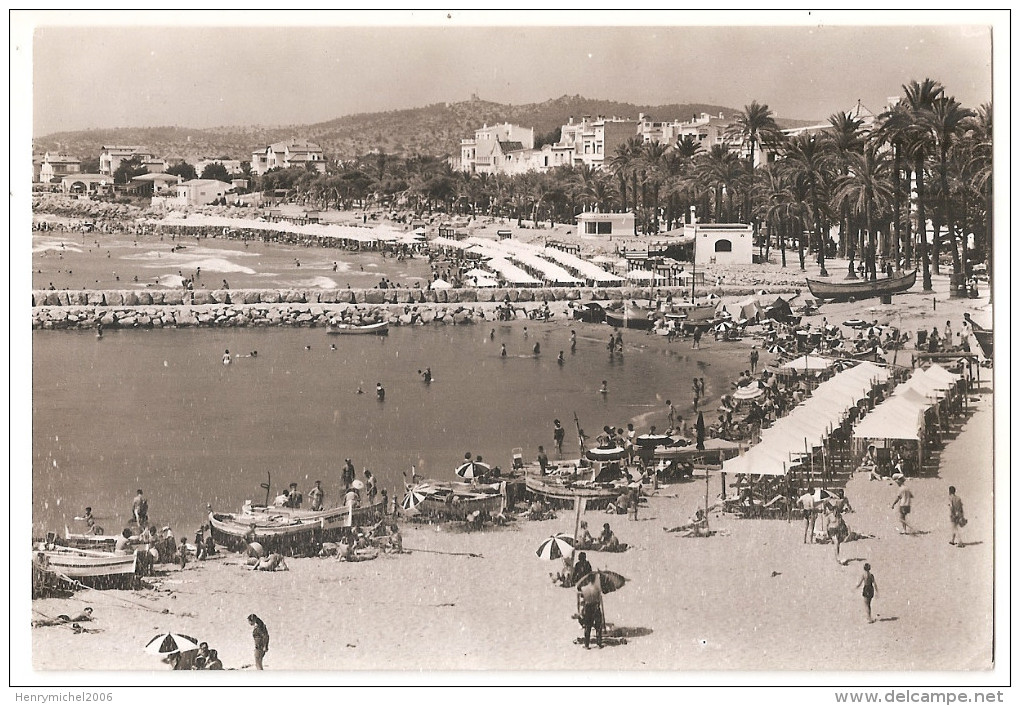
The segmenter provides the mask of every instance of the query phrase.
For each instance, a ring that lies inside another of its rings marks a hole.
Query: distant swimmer
[[[223,365],[227,365],[231,364],[232,360],[229,350],[225,350],[222,360]]]
[[[495,334],[495,328],[491,329],[489,336],[490,340],[494,340]]]
[[[505,344],[501,344],[501,349],[500,353],[501,357],[507,357],[507,353],[506,346]]]
[[[358,388],[356,394],[360,395],[364,394],[364,390],[363,390],[361,385],[360,384]]]
[[[564,365],[565,361],[564,357],[564,353],[563,351],[559,351],[557,359],[557,363],[560,365]]]
[[[422,377],[425,384],[431,384],[433,380],[431,370],[428,366],[424,371],[419,370],[418,372]]]
[[[102,324],[101,321],[97,321],[96,328],[96,337],[101,339],[103,336]]]
[[[250,357],[254,358],[258,356],[257,350],[253,350],[250,354]]]
[[[306,351],[311,350],[311,346],[310,345],[306,345],[304,348]]]
[[[337,350],[335,344],[331,344],[330,349],[332,351],[333,351]]]
[[[607,381],[603,379],[600,390],[599,391],[600,394],[607,394],[608,392]]]
[[[536,356],[540,354],[540,344],[536,342],[533,349],[533,352]]]
[[[377,398],[380,402],[384,401],[385,395],[385,391],[381,383],[377,383],[376,388],[376,394]]]
[[[573,354],[576,350],[576,331],[571,329],[570,336],[570,349]]]

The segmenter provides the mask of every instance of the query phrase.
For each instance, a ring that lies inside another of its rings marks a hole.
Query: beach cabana
[[[451,289],[452,285],[448,282],[442,279],[437,279],[430,283],[429,287],[434,290],[447,289]]]
[[[636,282],[643,282],[648,283],[665,281],[665,277],[646,270],[636,269],[627,273],[626,277],[629,281]]]
[[[828,369],[833,366],[833,361],[829,359],[810,355],[805,355],[779,366],[779,369],[788,373],[814,373],[823,371]]]

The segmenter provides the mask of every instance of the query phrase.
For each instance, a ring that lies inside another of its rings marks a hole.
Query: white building
[[[142,165],[148,173],[156,173],[165,172],[169,165],[165,161],[154,156],[147,148],[139,146],[102,146],[100,156],[100,173],[106,175],[113,175],[124,160],[135,158],[139,159]]]
[[[527,170],[530,163],[530,151],[534,149],[534,129],[515,125],[508,123],[491,126],[486,125],[475,131],[474,139],[462,139],[461,144],[460,170],[473,173],[519,173]]]
[[[587,235],[624,236],[636,236],[636,219],[634,214],[630,212],[616,213],[584,212],[577,215],[578,234]]]
[[[196,173],[200,176],[209,165],[216,164],[221,164],[226,170],[228,174],[237,174],[242,172],[241,160],[213,158],[207,158],[198,161],[195,165]]]
[[[69,175],[77,174],[81,172],[81,160],[75,157],[57,154],[53,154],[46,152],[39,167],[39,182],[44,183],[53,183]]]
[[[320,173],[324,173],[326,169],[326,163],[323,152],[319,146],[306,140],[292,139],[288,141],[275,143],[267,146],[261,150],[253,152],[251,163],[252,171],[258,175],[264,174],[271,169],[278,168],[285,169],[294,166],[304,167],[309,165]]]
[[[751,225],[735,223],[696,223],[684,226],[684,236],[692,236],[694,240],[694,258],[696,264],[753,264],[753,234]]]
[[[215,180],[203,179],[195,179],[176,185],[176,200],[181,205],[208,205],[224,197],[232,188],[231,184]]]

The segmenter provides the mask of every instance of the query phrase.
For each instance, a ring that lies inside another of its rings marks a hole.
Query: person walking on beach
[[[576,331],[571,329],[570,336],[570,350],[572,354],[576,352]]]
[[[801,509],[805,523],[803,543],[813,543],[814,534],[817,514],[813,488],[812,486],[808,486],[805,492],[798,499],[798,504]]]
[[[263,658],[268,651],[269,647],[269,633],[265,624],[256,614],[253,613],[248,616],[248,622],[253,628],[252,636],[254,641],[254,648],[255,668],[258,670],[263,670]]]
[[[869,623],[876,622],[872,616],[872,609],[871,604],[874,597],[877,593],[877,583],[874,576],[871,572],[871,564],[865,563],[863,567],[863,573],[858,583],[855,588],[862,588],[862,594],[866,610],[867,618]]]
[[[949,497],[950,519],[952,530],[949,544],[964,547],[962,536],[962,528],[966,525],[967,521],[964,515],[964,510],[962,501],[956,493],[955,486],[949,486]]]
[[[666,400],[667,412],[667,429],[673,429],[675,425],[675,421],[676,417],[675,409],[670,400]]]
[[[554,428],[553,432],[554,444],[558,455],[562,456],[563,443],[565,435],[565,431],[561,424],[560,420],[556,419],[554,421]]]
[[[757,350],[756,346],[752,346],[750,357],[750,371],[753,375],[756,371],[756,369],[759,359],[759,354]]]
[[[692,393],[693,391],[693,409],[697,411],[699,402],[700,394],[700,386],[697,378],[693,378]]]
[[[695,327],[693,332],[692,349],[700,349],[700,343],[702,336],[702,331],[700,327]]]
[[[901,474],[897,474],[895,480],[899,488],[898,494],[891,507],[895,508],[899,505],[899,516],[901,529],[897,530],[902,534],[914,533],[914,529],[907,523],[907,517],[911,510],[911,506],[913,495],[911,489],[905,485],[905,477]]]

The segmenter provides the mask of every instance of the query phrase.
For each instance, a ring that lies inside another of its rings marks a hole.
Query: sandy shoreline
[[[234,555],[168,570],[158,591],[78,593],[74,598],[34,600],[32,609],[42,615],[72,614],[88,604],[96,609],[95,633],[77,635],[65,626],[32,630],[32,663],[37,670],[168,670],[158,659],[140,651],[146,640],[160,630],[180,631],[208,641],[229,669],[248,669],[253,663],[247,613],[262,615],[273,637],[266,664],[268,670],[809,670],[979,670],[991,667],[992,550],[991,449],[991,394],[985,393],[963,430],[943,451],[941,477],[915,479],[915,525],[928,533],[912,537],[897,535],[890,503],[896,491],[885,483],[855,477],[846,490],[857,511],[850,518],[850,527],[876,537],[844,545],[847,568],[835,564],[831,547],[802,545],[802,523],[712,516],[712,526],[724,535],[706,539],[685,539],[662,531],[689,516],[704,498],[704,480],[661,488],[634,522],[597,513],[585,515],[590,525],[608,520],[631,549],[621,554],[590,553],[593,566],[622,572],[631,582],[606,600],[607,621],[631,636],[627,644],[588,652],[571,642],[579,635],[571,591],[553,586],[547,574],[558,567],[533,555],[545,536],[574,529],[571,511],[542,522],[519,521],[505,529],[468,533],[445,526],[405,526],[405,544],[412,553],[352,565],[318,558],[290,559],[291,572],[250,573]],[[962,550],[949,546],[945,487],[954,483],[968,507],[970,546]],[[855,585],[864,559],[871,563],[881,589],[875,602],[879,623],[867,624]],[[709,491],[718,493],[719,477],[712,477]],[[432,552],[481,554],[481,558]]]

